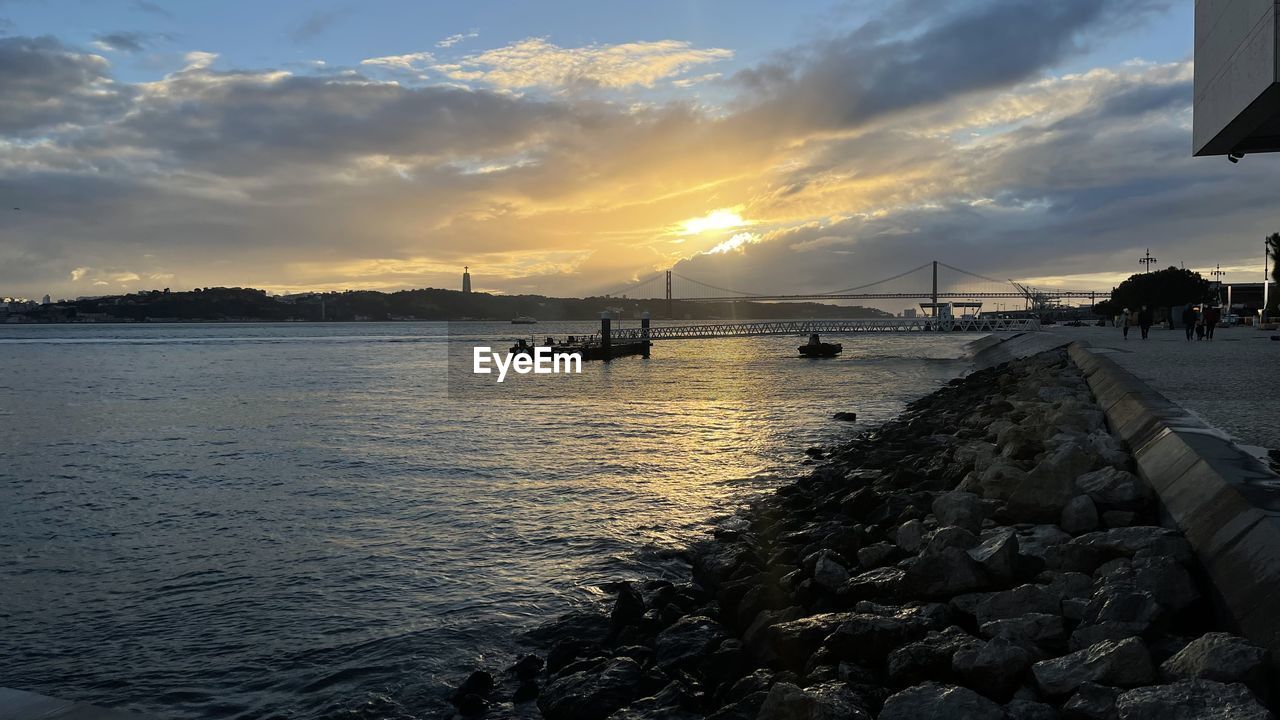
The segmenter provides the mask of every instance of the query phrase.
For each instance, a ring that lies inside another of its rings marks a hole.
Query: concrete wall
[[[1072,359],[1085,375],[1111,426],[1133,453],[1138,473],[1155,490],[1166,524],[1185,533],[1217,594],[1212,600],[1221,620],[1256,644],[1270,649],[1273,672],[1280,672],[1280,534],[1280,479],[1256,458],[1240,449],[1219,431],[1205,425],[1103,355],[1094,353],[1078,343],[1068,349]]]
[[[1280,111],[1280,33],[1277,23],[1280,18],[1280,3],[1275,0],[1197,0],[1195,7],[1195,45],[1193,153],[1198,154],[1222,154],[1232,151]]]

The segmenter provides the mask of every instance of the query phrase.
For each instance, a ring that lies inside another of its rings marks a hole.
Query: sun
[[[727,230],[746,226],[752,224],[746,220],[734,209],[722,208],[713,211],[702,217],[687,219],[680,223],[679,235],[693,235],[708,232]]]

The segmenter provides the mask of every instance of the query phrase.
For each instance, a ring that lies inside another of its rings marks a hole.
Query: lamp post
[[[1139,259],[1139,261],[1144,267],[1144,272],[1150,272],[1150,267],[1157,262],[1156,258],[1152,257],[1148,248],[1146,251],[1145,256]]]

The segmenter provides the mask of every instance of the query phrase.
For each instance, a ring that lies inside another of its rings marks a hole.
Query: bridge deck
[[[670,339],[701,339],[787,335],[875,333],[956,332],[1022,332],[1040,330],[1039,320],[1033,319],[998,319],[976,318],[937,319],[927,317],[880,319],[779,321],[748,323],[729,323],[652,327],[648,331],[647,338],[651,340]],[[610,334],[614,342],[646,339],[641,328],[615,329]]]

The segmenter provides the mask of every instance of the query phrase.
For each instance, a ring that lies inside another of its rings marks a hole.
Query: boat
[[[511,324],[537,324],[537,319],[533,317],[527,316],[517,316],[511,320]]]
[[[842,352],[842,345],[838,343],[830,343],[820,342],[818,333],[810,334],[808,343],[798,347],[800,355],[806,357],[832,357]]]

